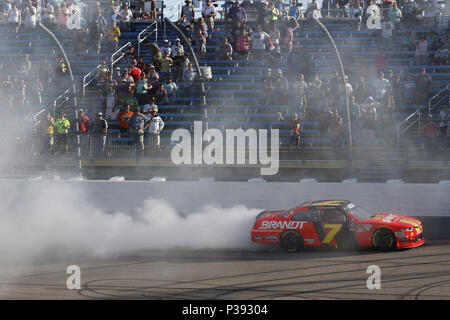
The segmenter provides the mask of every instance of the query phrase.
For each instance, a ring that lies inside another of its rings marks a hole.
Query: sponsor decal
[[[278,241],[278,237],[274,236],[267,236],[265,237],[266,241],[269,241],[274,242]]]
[[[254,240],[257,241],[261,241],[262,240],[262,236],[254,236]]]
[[[392,222],[396,217],[394,215],[390,214],[389,215],[385,217],[380,221],[387,223],[392,223]]]
[[[275,230],[292,229],[302,229],[305,222],[303,221],[263,221],[259,229],[264,230],[271,229]]]

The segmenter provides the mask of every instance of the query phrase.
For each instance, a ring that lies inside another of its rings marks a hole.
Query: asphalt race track
[[[68,276],[65,272],[68,265],[77,261],[37,265],[23,274],[0,279],[0,299],[219,299],[241,299],[245,300],[272,299],[450,299],[450,242],[434,240],[421,247],[413,249],[383,253],[370,250],[353,252],[330,250],[315,250],[292,254],[285,253],[277,248],[264,248],[259,251],[179,251],[175,250],[142,252],[100,261],[84,261],[80,264],[82,285],[80,290],[67,290],[66,281]],[[369,276],[366,269],[371,265],[378,265],[381,271],[381,288],[369,290],[366,283]]]
[[[333,249],[310,249],[300,253],[285,253],[276,245],[257,245],[251,249],[168,249],[136,250],[100,259],[79,256],[57,257],[35,261],[31,264],[0,263],[0,299],[203,299],[207,300],[222,299],[256,300],[261,299],[450,299],[450,239],[447,226],[438,233],[447,237],[431,237],[425,245],[417,248],[390,252],[380,252],[372,250],[344,251]],[[119,189],[133,205],[138,205],[150,195],[156,198],[172,199],[171,203],[179,210],[186,209],[188,214],[199,207],[214,194],[219,205],[243,204],[251,208],[277,208],[281,202],[290,205],[299,203],[305,198],[345,198],[354,200],[371,209],[393,208],[394,212],[434,217],[449,215],[449,186],[445,185],[321,184],[289,184],[251,183],[234,185],[215,183],[180,184],[170,183],[110,183],[87,182],[78,184],[100,203],[107,203],[106,211],[112,208]],[[81,289],[68,290],[66,283],[69,276],[65,271],[69,265],[78,265],[81,271]],[[379,266],[381,273],[381,288],[370,290],[367,286],[368,266]],[[23,190],[22,182],[15,182]],[[424,224],[425,238],[427,230]],[[173,197],[174,191],[179,196]]]

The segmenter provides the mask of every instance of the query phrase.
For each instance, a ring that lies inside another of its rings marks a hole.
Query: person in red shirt
[[[137,64],[136,60],[133,60],[132,65],[132,67],[129,73],[133,79],[135,84],[140,78],[142,70],[137,66]]]
[[[119,128],[121,135],[127,135],[129,130],[129,123],[131,118],[133,114],[133,112],[130,112],[130,107],[127,103],[127,105],[125,105],[123,109],[118,113],[117,117],[117,121],[119,121]]]
[[[82,134],[86,134],[89,132],[90,128],[90,120],[89,118],[85,113],[83,109],[80,109],[79,112],[80,115],[79,120],[79,130]]]

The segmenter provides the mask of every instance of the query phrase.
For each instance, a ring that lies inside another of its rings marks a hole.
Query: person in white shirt
[[[169,57],[171,56],[172,50],[170,46],[169,47],[169,42],[166,38],[163,43],[163,45],[160,49],[161,54],[164,55],[164,51],[168,51]]]
[[[45,0],[40,12],[41,16],[41,20],[42,20],[44,25],[48,26],[56,24],[55,23],[55,14],[53,6],[47,1],[49,0]]]
[[[354,5],[350,8],[349,17],[351,25],[357,30],[360,30],[361,25],[362,17],[363,12],[359,2],[359,1],[360,0],[356,1]]]
[[[383,47],[386,48],[391,46],[393,39],[393,31],[395,27],[395,25],[390,21],[389,17],[387,17],[381,22],[381,26],[382,30],[381,29],[383,43]]]
[[[320,10],[319,5],[316,0],[312,0],[312,1],[308,6],[307,11],[306,9],[306,14],[308,18],[318,18],[318,14],[319,10]]]
[[[32,28],[33,30],[36,26],[37,19],[36,18],[36,8],[33,6],[31,1],[29,1],[27,6],[26,6],[23,11],[24,25],[28,28]]]
[[[129,32],[130,30],[130,22],[133,18],[133,14],[131,10],[129,8],[128,4],[125,4],[122,10],[121,9],[118,16],[120,23],[120,27],[121,31],[125,31]]]
[[[21,17],[21,13],[16,4],[14,3],[12,3],[12,8],[9,10],[8,15],[8,24],[10,25],[12,34],[13,33],[15,33],[16,37],[17,39],[18,37],[18,33],[19,27],[22,21]]]
[[[158,114],[158,109],[155,104],[151,109],[150,112],[151,116],[149,125],[148,129],[149,135],[149,144],[150,148],[154,151],[159,151],[160,147],[160,133],[164,127],[164,122],[160,116]]]
[[[181,45],[181,41],[178,37],[175,41],[175,44],[170,48],[171,50],[171,56],[173,59],[176,55],[177,57],[178,51],[179,51],[183,52],[184,55],[184,49],[183,45]]]
[[[205,8],[202,11],[202,15],[208,27],[209,31],[213,32],[214,30],[214,20],[216,16],[215,8],[213,4],[212,5],[212,0],[207,0]]]

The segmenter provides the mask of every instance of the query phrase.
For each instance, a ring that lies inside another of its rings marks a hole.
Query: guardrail
[[[125,56],[125,50],[133,44],[130,42],[128,42],[120,48],[111,55],[111,66],[110,70],[114,70],[114,65]],[[117,56],[117,60],[116,58]]]
[[[138,34],[137,38],[138,52],[138,56],[140,56],[140,44],[146,39],[154,33],[155,33],[155,42],[157,42],[158,38],[158,22],[156,21],[150,25]],[[150,31],[150,30],[154,25],[154,29]]]

